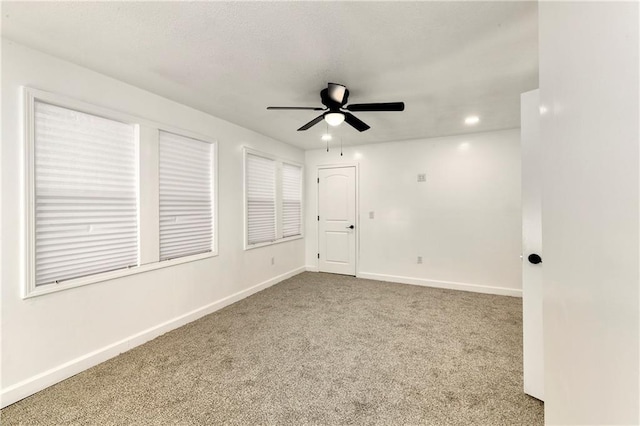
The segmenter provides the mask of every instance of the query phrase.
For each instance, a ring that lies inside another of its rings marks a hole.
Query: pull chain
[[[329,152],[329,138],[330,140],[329,134],[330,136],[329,132],[328,123],[326,125],[326,131],[327,139],[326,137],[327,143],[326,151]]]

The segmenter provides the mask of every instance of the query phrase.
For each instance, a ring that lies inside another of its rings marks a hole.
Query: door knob
[[[356,227],[353,225],[351,225],[346,228],[348,229],[353,229]]]
[[[533,253],[535,254],[530,254],[528,257],[528,261],[533,264],[538,264],[542,262],[542,258],[537,254]]]

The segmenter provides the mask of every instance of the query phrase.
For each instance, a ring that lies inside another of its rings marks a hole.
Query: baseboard
[[[362,272],[357,274],[358,278],[392,282],[422,286],[448,289],[490,294],[518,297],[522,297],[522,290],[500,287],[495,287],[483,285],[467,283],[433,280],[418,278],[390,275],[373,273]]]
[[[306,270],[303,266],[265,281],[249,288],[241,291],[155,326],[60,365],[2,390],[0,394],[0,406],[3,408],[24,398],[118,355],[155,338],[163,334],[223,308]]]
[[[319,272],[319,269],[317,265],[306,265],[305,268],[306,271],[311,272]]]

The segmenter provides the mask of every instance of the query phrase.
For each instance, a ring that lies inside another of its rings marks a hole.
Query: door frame
[[[315,175],[316,179],[316,217],[319,217],[320,203],[320,194],[318,189],[319,181],[319,171],[322,169],[331,169],[351,167],[355,167],[355,239],[355,276],[359,277],[360,273],[359,268],[360,260],[359,262],[360,253],[359,249],[360,243],[360,231],[359,184],[359,163],[355,162],[347,162],[343,163],[320,165],[317,166]],[[316,219],[316,235],[317,241],[316,248],[318,253],[320,253],[320,234],[319,221]],[[319,271],[319,261],[317,257],[315,260],[316,266],[316,271]]]

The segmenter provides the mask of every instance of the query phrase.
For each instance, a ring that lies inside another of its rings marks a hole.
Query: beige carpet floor
[[[159,425],[279,424],[286,425],[321,424],[444,425],[543,425],[543,403],[523,394],[521,299],[364,280],[320,273],[303,273],[228,307],[171,332],[8,407],[1,411],[2,424],[81,425],[148,424]]]

